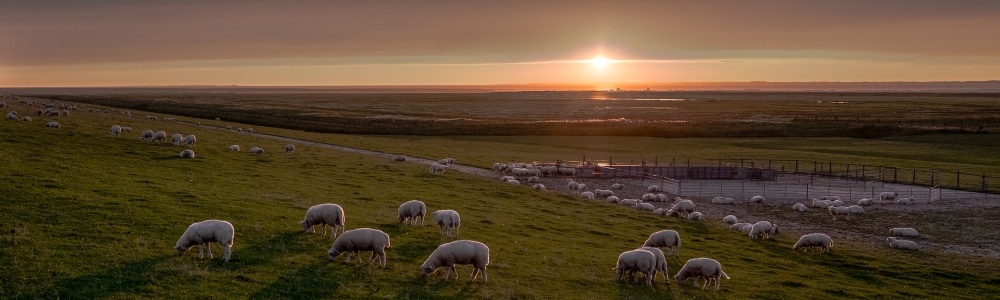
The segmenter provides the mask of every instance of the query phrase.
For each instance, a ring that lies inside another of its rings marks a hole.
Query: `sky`
[[[0,12],[0,87],[180,85],[437,85],[602,82],[837,81],[965,81],[1000,80],[1000,1],[938,1],[916,0],[847,1],[776,0],[744,1],[309,1],[138,1],[4,0]],[[605,57],[611,62],[602,66],[590,63],[594,57]]]

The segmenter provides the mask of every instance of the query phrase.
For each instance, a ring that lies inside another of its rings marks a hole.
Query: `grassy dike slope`
[[[256,298],[260,299],[341,298],[381,298],[602,299],[723,298],[936,297],[951,296],[977,298],[1000,291],[1000,276],[993,261],[969,263],[969,258],[935,253],[907,253],[885,250],[863,253],[853,250],[849,243],[837,243],[832,254],[796,253],[789,248],[797,237],[787,233],[773,241],[752,241],[715,221],[691,222],[660,218],[649,213],[532,190],[454,172],[439,176],[428,176],[424,166],[299,145],[295,154],[280,153],[281,143],[236,133],[202,129],[180,124],[102,114],[77,113],[59,120],[63,129],[44,128],[46,117],[30,122],[0,121],[0,270],[0,298]],[[706,292],[686,285],[664,284],[661,277],[653,287],[615,282],[611,270],[619,253],[640,246],[648,234],[664,228],[680,231],[683,241],[680,259],[668,259],[671,274],[676,272],[685,259],[704,256],[718,259],[733,280],[724,280],[722,292]],[[471,268],[459,267],[461,280],[424,279],[418,267],[436,246],[450,240],[439,237],[435,226],[411,227],[396,225],[395,212],[400,203],[418,197],[424,200],[430,210],[455,209],[463,215],[462,237],[483,242],[491,247],[490,283],[466,283]],[[386,269],[327,261],[330,237],[302,233],[297,223],[309,206],[329,201],[345,207],[348,229],[371,227],[385,231],[393,238]],[[237,227],[232,263],[222,263],[221,248],[215,246],[216,260],[200,259],[190,252],[179,259],[172,247],[189,223],[211,218],[228,220]],[[140,142],[136,136],[146,128],[198,135],[197,159],[178,159],[181,147]],[[120,138],[110,138],[106,131],[115,123],[136,129]],[[268,152],[258,157],[244,152],[251,146],[261,146]],[[229,144],[241,144],[243,152],[226,151]]]

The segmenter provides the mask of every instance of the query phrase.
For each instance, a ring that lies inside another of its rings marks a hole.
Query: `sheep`
[[[581,191],[586,190],[586,184],[580,183],[579,183],[577,187],[577,189]]]
[[[695,205],[691,200],[683,200],[676,203],[672,208],[678,215],[680,217],[684,217],[684,218],[688,217],[690,213],[694,211]]]
[[[455,231],[455,238],[459,238],[459,228],[461,223],[460,216],[456,211],[452,210],[439,210],[432,213],[435,221],[440,227],[439,234],[442,235],[448,234],[446,235],[450,238],[452,237],[451,233],[453,227]]]
[[[561,167],[559,168],[558,169],[558,174],[564,176],[575,176],[576,170],[575,168]]]
[[[748,223],[737,223],[730,226],[730,229],[740,231],[742,231],[742,228],[746,226],[751,226],[752,228],[752,224]]]
[[[837,207],[843,207],[847,206],[845,202],[840,200],[833,200],[831,204],[832,206]]]
[[[849,211],[850,215],[863,214],[864,212],[864,208],[860,206],[856,205],[852,205],[852,206],[847,207]]]
[[[639,203],[635,206],[639,209],[642,210],[646,210],[653,211],[655,208],[652,204],[648,203]]]
[[[174,133],[176,134],[172,135],[172,144],[175,146],[179,146],[182,138],[184,137],[180,134],[178,133]]]
[[[448,165],[448,163],[447,159],[441,159],[437,161],[438,164],[447,165]]]
[[[487,282],[487,267],[489,263],[489,247],[480,242],[469,240],[459,240],[440,245],[431,254],[421,266],[422,276],[427,277],[433,273],[440,267],[444,267],[446,271],[444,275],[445,279],[450,279],[450,273],[454,272],[457,279],[458,273],[455,268],[455,264],[468,265],[472,265],[474,269],[469,281],[474,281],[480,272],[483,274],[483,283]]]
[[[454,164],[455,160],[454,158],[445,158],[446,162],[447,160],[447,165],[449,165],[449,166],[453,164]]]
[[[196,145],[197,138],[193,135],[189,135],[181,139],[180,144],[183,145],[192,146],[192,147]]]
[[[649,193],[645,194],[641,197],[642,202],[643,201],[650,202],[657,201],[658,199],[658,198],[655,194]]]
[[[734,215],[728,215],[724,217],[723,217],[722,221],[725,223],[731,224],[735,224],[738,223],[738,218]]]
[[[635,205],[639,203],[639,200],[637,199],[624,199],[620,201],[620,204],[628,206],[637,206]]]
[[[500,163],[494,163],[493,166],[493,171],[498,172],[502,170],[502,168],[504,165]]]
[[[132,128],[130,127],[122,127],[122,132],[132,132]]]
[[[46,123],[46,127],[57,128],[61,128],[60,124],[56,122],[52,121],[54,122],[50,122]]]
[[[887,240],[891,248],[901,249],[906,250],[919,251],[919,246],[915,242],[908,240],[899,239],[895,237],[888,237]]]
[[[643,250],[648,251],[653,254],[656,258],[656,266],[655,268],[656,272],[662,274],[665,279],[667,283],[669,283],[668,266],[665,257],[664,253],[658,248],[652,247],[642,247],[635,250]],[[655,280],[656,274],[654,272],[653,277],[654,282]]]
[[[890,203],[894,202],[895,198],[898,196],[898,192],[881,192],[879,198],[879,204],[881,205],[885,204],[882,202],[886,201],[889,201]]]
[[[64,116],[69,116],[69,110],[64,109],[62,112]]]
[[[578,186],[579,188],[579,183],[574,181],[570,181],[567,186],[568,189],[571,190],[577,190]]]
[[[294,153],[295,149],[295,146],[291,144],[287,144],[289,145],[286,145],[284,149],[285,149],[285,153]]]
[[[537,183],[541,180],[536,176],[533,176],[528,178],[528,183]]]
[[[535,190],[546,190],[544,184],[539,183],[534,185],[531,187]]]
[[[614,196],[614,192],[610,190],[606,190],[596,189],[592,192],[594,192],[595,196],[600,197],[605,197]]]
[[[230,126],[226,126],[227,131],[228,130],[232,130],[232,127]]]
[[[392,158],[393,161],[396,162],[405,162],[407,158],[405,155],[393,155]]]
[[[28,122],[32,121],[32,118],[28,116],[24,116],[23,118],[22,116],[22,121]]]
[[[158,131],[154,133],[153,132],[152,138],[149,140],[155,142],[159,142],[164,141],[166,137],[166,133],[163,131]]]
[[[596,198],[595,197],[594,193],[587,191],[589,192],[584,192],[579,195],[583,198],[592,200]]]
[[[653,211],[654,214],[664,216],[669,211],[666,209],[662,208],[658,208]]]
[[[619,197],[615,196],[609,196],[611,197],[607,197],[606,200],[609,203],[619,203],[620,201]]]
[[[380,259],[381,267],[385,267],[386,261],[386,257],[385,248],[391,248],[390,238],[389,235],[379,230],[370,228],[360,228],[344,232],[335,240],[328,252],[328,257],[330,261],[335,260],[341,253],[346,253],[346,263],[350,262],[351,255],[352,251],[358,258],[360,264],[362,260],[360,254],[361,251],[372,251],[373,253],[370,257],[367,264],[371,264],[377,256]]]
[[[890,234],[896,236],[912,237],[916,237],[919,236],[918,232],[916,229],[912,228],[894,228],[890,229]]]
[[[206,247],[209,259],[214,258],[209,243],[215,242],[220,244],[224,249],[223,261],[229,262],[231,257],[231,251],[234,241],[234,228],[232,224],[226,221],[218,220],[208,220],[200,222],[194,223],[189,226],[178,240],[174,248],[178,251],[180,257],[193,246],[197,245],[199,249],[199,253],[198,258],[202,258]]]
[[[753,224],[750,230],[749,236],[751,239],[755,239],[760,238],[765,239],[769,238],[771,233],[777,233],[777,226],[767,221],[760,221],[754,224]]]
[[[704,221],[704,215],[700,212],[693,212],[688,215],[688,219],[694,221]]]
[[[857,205],[864,206],[869,206],[873,204],[874,203],[874,199],[870,198],[861,198],[857,203]]]
[[[195,158],[195,154],[192,150],[188,149],[189,150],[185,150],[179,153],[179,156],[182,158]]]
[[[657,197],[657,201],[662,202],[666,202],[667,200],[667,196],[664,194],[657,194],[656,197]]]
[[[647,287],[652,284],[653,277],[656,273],[657,261],[656,257],[652,252],[645,250],[630,250],[620,254],[615,268],[611,269],[617,273],[618,280],[624,280],[626,273],[631,272],[635,272],[642,273],[645,277]]]
[[[345,216],[344,211],[339,205],[330,203],[325,203],[312,206],[307,211],[303,220],[298,222],[302,226],[303,232],[309,232],[316,233],[314,225],[320,225],[323,231],[322,234],[326,236],[326,228],[328,224],[332,228],[331,238],[335,238],[339,229],[342,234],[345,230]]]
[[[648,239],[644,242],[643,247],[653,247],[660,248],[667,247],[667,255],[674,255],[675,257],[679,256],[679,249],[681,246],[681,240],[679,234],[673,230],[661,230],[650,235]]]
[[[611,185],[610,189],[616,189],[620,190],[624,188],[624,185],[620,183],[615,183]]]
[[[144,141],[149,140],[151,141],[153,136],[153,131],[151,130],[143,130],[145,131],[141,132],[139,139]]]
[[[253,133],[253,128],[248,128],[247,127],[246,132],[251,133]]]
[[[221,119],[219,118],[215,118],[215,121],[221,121]]]
[[[111,136],[115,137],[119,137],[120,136],[122,131],[122,127],[118,125],[112,125],[110,131]]]
[[[833,241],[831,237],[825,234],[819,233],[813,233],[804,235],[792,246],[793,250],[797,250],[802,249],[805,251],[812,247],[821,247],[820,252],[828,252],[833,246]]]
[[[660,187],[656,185],[652,185],[647,188],[647,192],[651,193],[655,193],[660,192]]]
[[[435,163],[430,166],[428,173],[438,175],[442,175],[443,173],[447,168],[447,166],[441,164]]]
[[[762,202],[766,199],[764,197],[760,195],[752,196],[749,202],[752,203],[764,203]]]
[[[514,180],[512,179],[505,182],[512,185],[520,185],[520,182],[518,180]]]
[[[11,111],[6,115],[6,119],[9,120],[18,120],[18,116],[16,111]]]
[[[512,176],[501,176],[500,179],[501,182],[505,182],[510,180],[514,180],[516,179]]]
[[[830,207],[832,203],[830,201],[826,200],[813,199],[813,207],[822,208],[826,208]]]
[[[835,221],[837,220],[837,216],[841,215],[846,216],[847,220],[850,220],[850,211],[847,207],[839,206],[841,207],[835,206],[831,206],[827,208],[829,213],[832,217],[834,222]]]
[[[716,197],[711,200],[712,205],[713,204],[735,204],[735,200],[733,198],[721,197]]]
[[[230,145],[228,149],[232,151],[240,151],[240,147],[241,146],[233,144],[235,145]]]
[[[420,226],[423,226],[423,221],[426,214],[426,208],[425,204],[421,201],[417,200],[410,200],[400,205],[398,209],[398,223],[403,223],[409,221],[410,225],[415,226],[419,218]]]
[[[898,198],[895,200],[895,204],[902,205],[909,205],[913,204],[913,198],[911,197],[900,197],[902,198]]]
[[[721,278],[730,279],[730,277],[722,270],[722,266],[717,260],[709,258],[694,258],[687,261],[681,269],[674,277],[677,282],[682,283],[691,278],[695,278],[694,285],[697,288],[700,278],[705,278],[707,282],[702,286],[705,290],[713,279],[716,284],[716,291],[719,291]]]
[[[818,199],[823,200],[829,200],[831,201],[840,200],[840,197],[838,196],[822,196]]]
[[[264,152],[265,151],[261,148],[257,147],[252,147],[248,152],[252,154],[263,154]]]
[[[239,132],[243,132],[243,129],[241,128],[237,128],[237,130],[235,131]]]
[[[796,203],[796,204],[792,206],[792,208],[793,210],[802,212],[807,211],[810,209],[805,205],[801,203]]]

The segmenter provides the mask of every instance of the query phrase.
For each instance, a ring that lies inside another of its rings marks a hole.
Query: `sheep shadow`
[[[174,256],[160,256],[129,263],[124,263],[116,267],[96,273],[78,276],[73,278],[58,281],[50,288],[36,291],[28,295],[21,296],[13,299],[67,298],[74,299],[87,299],[104,298],[114,294],[125,293],[141,295],[149,293],[148,286],[156,284],[153,274],[157,265],[168,260]]]

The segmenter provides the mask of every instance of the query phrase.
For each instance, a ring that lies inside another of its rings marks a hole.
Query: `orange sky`
[[[892,81],[993,80],[1000,76],[1000,1],[560,1],[509,1],[485,3],[481,1],[358,1],[346,4],[333,1],[185,1],[36,1],[4,2],[0,20],[0,86],[91,86],[207,84],[272,85],[498,84],[544,82],[673,81]],[[580,61],[598,55],[623,60],[600,69]]]

